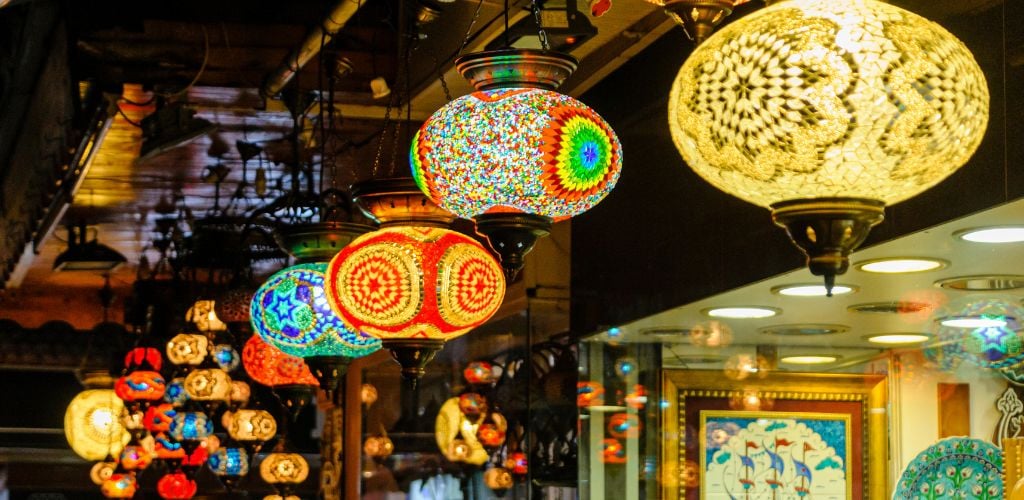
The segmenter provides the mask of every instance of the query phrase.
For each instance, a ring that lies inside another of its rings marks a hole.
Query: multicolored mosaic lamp
[[[380,340],[349,329],[330,308],[324,289],[326,263],[304,263],[292,266],[274,274],[258,289],[251,302],[250,314],[254,331],[266,342],[286,354],[304,358],[325,390],[332,390],[336,387],[350,360],[371,354],[380,348]]]
[[[158,401],[163,397],[166,383],[159,371],[162,365],[162,358],[159,352],[155,348],[147,347],[139,347],[131,349],[125,358],[125,374],[114,383],[114,390],[117,396],[125,402],[130,412],[144,411],[152,403]]]
[[[414,381],[423,375],[425,366],[446,341],[464,334],[488,320],[498,309],[504,297],[505,281],[501,268],[488,251],[476,240],[445,228],[453,217],[428,201],[409,180],[390,179],[363,184],[353,188],[357,204],[381,222],[381,229],[357,238],[332,259],[327,271],[325,288],[329,305],[348,326],[379,338],[400,364],[404,378]]]
[[[247,475],[249,471],[249,456],[246,450],[240,447],[222,447],[209,454],[207,461],[207,465],[222,483],[231,491],[243,477]]]
[[[313,399],[318,382],[301,358],[286,354],[265,342],[257,335],[252,335],[243,348],[242,363],[245,371],[256,382],[272,388],[292,412],[294,416]]]
[[[437,205],[461,217],[476,219],[478,231],[486,236],[501,258],[507,277],[512,278],[524,266],[523,256],[531,250],[538,238],[549,234],[552,221],[569,218],[589,210],[609,194],[619,178],[622,165],[622,148],[613,130],[595,111],[573,98],[553,91],[575,70],[578,61],[567,55],[548,51],[510,49],[469,54],[456,59],[456,67],[478,91],[449,102],[431,116],[413,138],[410,163],[416,183]]]
[[[182,472],[171,472],[161,477],[157,483],[157,490],[158,494],[162,499],[169,500],[187,500],[193,498],[197,492],[197,485],[195,481]]]
[[[786,229],[794,243],[806,253],[812,274],[823,276],[828,290],[848,267],[848,256],[883,218],[885,206],[911,198],[940,182],[969,161],[985,134],[990,98],[984,74],[967,47],[941,26],[900,8],[877,0],[782,0],[726,26],[697,47],[680,70],[669,96],[669,124],[675,144],[689,167],[715,187],[751,203],[771,209],[774,222]]]

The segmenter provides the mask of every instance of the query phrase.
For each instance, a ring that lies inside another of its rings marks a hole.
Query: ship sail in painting
[[[849,498],[851,487],[847,474],[846,465],[850,450],[850,423],[848,417],[833,414],[791,413],[784,414],[701,411],[702,461],[701,499],[710,500],[841,500]]]

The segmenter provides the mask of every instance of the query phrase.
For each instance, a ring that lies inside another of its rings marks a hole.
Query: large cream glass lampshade
[[[885,205],[908,199],[937,184],[966,163],[981,142],[988,120],[989,96],[984,75],[966,46],[940,26],[905,10],[874,0],[786,0],[777,2],[720,30],[698,46],[679,72],[670,94],[669,119],[673,140],[690,168],[714,186],[746,201],[772,209],[775,222],[787,228],[793,241],[808,254],[811,270],[829,282],[848,268],[847,255],[862,242],[871,227],[882,220]]]
[[[97,461],[109,456],[117,455],[130,438],[121,422],[121,415],[124,408],[122,400],[109,388],[92,388],[79,393],[72,401],[66,410],[64,428],[69,445],[76,454],[89,461]]]

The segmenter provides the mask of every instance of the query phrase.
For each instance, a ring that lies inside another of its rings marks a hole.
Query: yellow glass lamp
[[[193,305],[186,313],[186,320],[195,324],[197,329],[201,332],[214,332],[227,330],[227,325],[219,319],[215,311],[215,300],[197,300]]]
[[[435,438],[439,449],[449,461],[481,465],[487,462],[489,455],[477,436],[480,424],[484,418],[468,418],[460,408],[460,397],[449,398],[441,407],[435,421]]]
[[[200,365],[207,356],[209,351],[209,340],[205,335],[197,334],[180,333],[176,335],[168,342],[166,350],[167,357],[170,362],[176,365],[187,365],[196,366]]]
[[[274,487],[286,495],[290,492],[290,488],[303,482],[309,475],[309,466],[307,462],[301,455],[294,453],[273,452],[267,455],[260,465],[260,475],[264,482]]]
[[[189,398],[202,404],[208,408],[214,408],[225,401],[229,401],[232,389],[232,382],[228,374],[220,368],[201,368],[191,371],[184,381],[184,386]]]
[[[116,469],[117,465],[116,461],[110,460],[112,461],[106,461],[96,462],[90,470],[90,478],[95,485],[100,486],[108,479],[112,476]]]
[[[85,378],[86,390],[75,396],[66,410],[64,423],[65,435],[72,450],[85,460],[94,461],[102,460],[108,456],[117,456],[130,438],[120,419],[124,406],[122,401],[109,386],[112,382],[111,377],[104,375],[90,375]],[[108,388],[97,388],[106,385]]]
[[[242,443],[248,443],[255,442],[260,443],[265,442],[274,437],[277,431],[277,423],[273,416],[267,411],[254,409],[241,409],[234,412],[227,427],[229,435],[234,439]]]
[[[849,267],[848,254],[863,242],[871,227],[882,221],[885,207],[910,198],[936,185],[966,163],[980,144],[988,122],[989,95],[984,75],[968,49],[943,27],[898,7],[875,0],[782,0],[726,26],[698,46],[679,71],[669,97],[669,122],[673,140],[689,167],[712,185],[743,200],[771,209],[774,222],[785,228],[796,245],[806,252],[811,273],[824,276],[827,288]]]

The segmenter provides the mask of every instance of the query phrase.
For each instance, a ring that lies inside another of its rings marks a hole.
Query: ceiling
[[[985,244],[965,241],[954,236],[960,230],[990,226],[1019,225],[1024,218],[1024,200],[1018,200],[855,252],[851,257],[851,270],[836,279],[838,284],[851,286],[855,292],[831,297],[791,297],[772,292],[779,287],[797,284],[820,284],[822,280],[805,269],[796,270],[656,314],[596,335],[593,340],[625,342],[656,342],[665,344],[664,359],[666,365],[712,367],[739,353],[752,353],[757,345],[775,346],[780,356],[827,354],[841,358],[833,365],[843,366],[876,356],[883,348],[866,340],[869,335],[895,333],[933,333],[936,317],[949,315],[974,298],[1006,298],[1018,303],[1024,296],[1024,282],[1017,283],[1018,288],[1000,291],[971,292],[940,287],[937,282],[951,278],[1002,275],[1024,276],[1024,243]],[[869,273],[856,269],[859,263],[876,259],[924,257],[948,262],[945,267],[932,271],[904,274]],[[758,306],[774,308],[780,312],[776,316],[759,319],[725,319],[708,317],[704,312],[712,307]],[[876,303],[888,306],[899,303],[894,312],[854,312],[850,307]],[[783,335],[767,332],[801,328],[806,332],[824,327],[835,327],[839,333],[817,335],[794,333]],[[730,333],[709,337],[693,334],[701,328]]]

